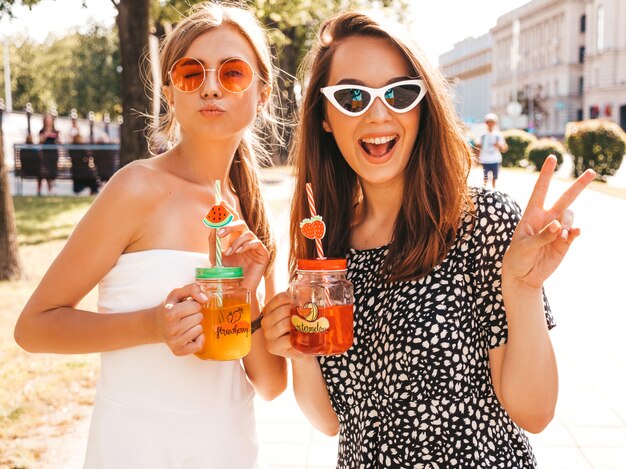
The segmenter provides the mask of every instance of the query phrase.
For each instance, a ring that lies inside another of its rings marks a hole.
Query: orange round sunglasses
[[[218,81],[223,88],[229,92],[238,93],[246,91],[252,83],[255,75],[263,82],[267,83],[263,78],[256,73],[248,62],[240,58],[231,58],[226,60],[217,69],[205,68],[203,63],[198,59],[190,57],[184,57],[177,60],[172,66],[168,73],[170,81],[175,88],[182,92],[192,92],[201,88],[206,80],[206,74],[213,71],[217,72]]]

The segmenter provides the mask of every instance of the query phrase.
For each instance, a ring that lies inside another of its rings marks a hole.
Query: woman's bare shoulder
[[[167,176],[151,159],[135,160],[128,164],[115,173],[113,177],[109,180],[102,191],[101,195],[105,198],[123,198],[127,201],[133,201],[137,200],[146,203],[157,200],[164,189],[163,179]]]

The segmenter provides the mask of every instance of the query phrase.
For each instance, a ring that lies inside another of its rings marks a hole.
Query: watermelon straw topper
[[[217,229],[221,228],[229,224],[234,218],[233,216],[223,205],[219,204],[220,205],[214,205],[203,219],[203,223],[208,227],[212,228]]]

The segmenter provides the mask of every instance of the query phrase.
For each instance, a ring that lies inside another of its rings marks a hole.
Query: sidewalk
[[[555,419],[543,433],[530,436],[541,469],[597,469],[626,468],[626,386],[626,342],[623,338],[626,327],[626,309],[623,298],[626,257],[626,200],[593,191],[585,191],[572,207],[576,215],[576,224],[582,227],[582,235],[575,243],[563,264],[545,286],[558,325],[551,333],[559,365],[560,390]],[[270,469],[330,469],[335,467],[337,438],[326,437],[312,428],[297,406],[292,391],[288,390],[273,402],[255,401],[260,443]],[[510,194],[525,208],[537,174],[503,170],[497,188]],[[76,449],[68,462],[54,466],[74,469],[82,467],[88,421],[80,423],[76,431]],[[277,262],[284,266],[287,246],[288,208],[276,216],[274,226],[280,228],[278,245],[282,247]],[[268,183],[267,197],[284,199],[292,191],[290,181]],[[554,180],[548,198],[548,203],[562,193],[568,185],[562,181]],[[477,169],[472,171],[470,183],[481,184],[481,172]]]

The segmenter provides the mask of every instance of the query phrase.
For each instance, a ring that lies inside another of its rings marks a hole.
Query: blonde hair
[[[271,84],[276,80],[267,36],[259,21],[243,4],[234,2],[220,4],[211,2],[196,5],[189,10],[189,14],[167,35],[160,48],[160,73],[162,84],[169,84],[168,72],[173,64],[185,54],[194,40],[203,34],[216,28],[227,26],[235,28],[250,44],[257,58],[257,72],[265,83]],[[276,112],[272,94],[253,126],[246,130],[234,157],[229,175],[232,188],[239,198],[243,218],[249,227],[264,244],[270,253],[270,266],[275,258],[276,248],[269,225],[266,209],[260,193],[259,162],[269,163],[269,154],[261,142],[272,137],[278,140]],[[168,147],[174,146],[179,140],[178,124],[166,99],[163,99],[164,114],[160,116],[158,126],[150,130],[150,147],[162,146],[162,142],[166,142]]]
[[[462,212],[472,205],[466,182],[470,167],[471,157],[463,136],[463,131],[449,96],[446,83],[440,73],[430,65],[425,55],[398,24],[379,20],[367,13],[351,11],[337,15],[325,21],[320,30],[316,43],[309,53],[310,80],[304,97],[291,158],[295,167],[296,183],[291,212],[291,244],[289,266],[293,277],[297,258],[315,258],[315,245],[302,238],[298,222],[307,216],[308,208],[305,184],[311,182],[314,188],[317,211],[326,220],[327,234],[323,241],[324,252],[330,257],[346,257],[350,244],[350,229],[355,207],[364,197],[356,174],[345,161],[332,135],[324,131],[322,124],[325,117],[325,104],[320,89],[327,85],[334,53],[343,40],[349,37],[377,37],[388,41],[406,58],[411,74],[425,82],[427,92],[419,107],[420,121],[416,142],[404,173],[405,177],[402,206],[396,220],[389,250],[380,272],[387,281],[411,280],[423,277],[442,261],[455,238]]]

